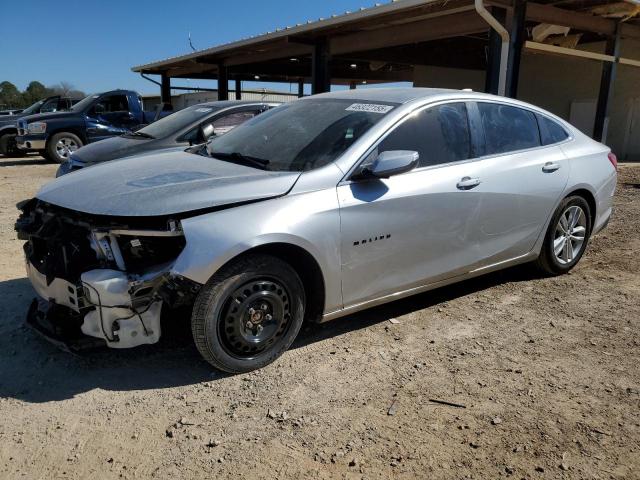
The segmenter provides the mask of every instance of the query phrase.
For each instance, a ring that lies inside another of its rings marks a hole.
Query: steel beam
[[[330,77],[330,68],[329,64],[330,60],[330,53],[329,44],[326,39],[321,39],[314,44],[312,54],[312,94],[324,93],[330,91],[331,84]]]
[[[222,64],[218,64],[218,100],[229,100],[229,90],[228,85],[229,81],[228,74],[228,70],[226,66]]]
[[[456,13],[444,15],[434,18],[430,18],[407,24],[396,25],[333,37],[330,41],[332,54],[337,55],[350,54],[354,52],[366,51],[421,42],[485,32],[488,27],[485,21],[474,11],[465,11]]]
[[[298,81],[298,97],[301,98],[304,96],[304,79],[300,78]]]
[[[165,104],[171,105],[172,102],[171,97],[171,78],[164,74],[161,77],[161,93],[160,91],[161,102]]]
[[[519,79],[521,58],[522,52],[526,38],[526,16],[527,0],[514,0],[514,7],[512,13],[511,29],[508,61],[507,66],[506,91],[506,96],[513,98],[517,98],[517,92]]]
[[[237,78],[235,80],[235,96],[236,100],[241,100],[242,94],[242,83],[241,79]]]
[[[603,62],[600,86],[594,127],[593,138],[598,141],[602,142],[606,142],[608,124],[609,122],[609,108],[611,100],[613,96],[618,62],[620,55],[621,33],[620,23],[616,29],[615,35],[608,38],[606,44],[606,54],[613,56],[615,60],[612,62]]]

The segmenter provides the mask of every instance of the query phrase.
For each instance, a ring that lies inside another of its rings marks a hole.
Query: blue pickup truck
[[[23,152],[38,152],[49,160],[61,163],[67,160],[71,153],[84,145],[132,131],[150,123],[170,112],[144,112],[140,95],[134,91],[124,90],[115,90],[89,96],[74,105],[69,111],[32,115],[20,118],[17,123],[18,134],[16,138],[17,148]]]

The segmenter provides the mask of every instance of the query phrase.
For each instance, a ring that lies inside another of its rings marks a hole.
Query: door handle
[[[480,185],[481,182],[479,178],[463,177],[457,184],[457,188],[461,190],[468,190]]]
[[[542,168],[543,172],[547,173],[551,173],[556,171],[560,169],[560,164],[559,164],[555,162],[546,162],[544,166]]]

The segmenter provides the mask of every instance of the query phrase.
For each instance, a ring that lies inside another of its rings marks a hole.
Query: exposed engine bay
[[[97,344],[105,344],[112,348],[127,348],[158,342],[161,334],[161,313],[164,307],[173,308],[191,304],[200,287],[197,283],[171,273],[171,267],[186,244],[179,220],[166,217],[115,217],[86,214],[58,207],[33,198],[18,205],[22,213],[16,224],[19,239],[26,240],[24,247],[27,274],[40,298],[32,303],[28,316],[28,323],[40,333],[69,350],[79,350]]]

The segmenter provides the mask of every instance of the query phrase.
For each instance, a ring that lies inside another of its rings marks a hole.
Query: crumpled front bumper
[[[104,340],[84,335],[81,331],[82,316],[73,315],[68,308],[60,306],[52,302],[48,302],[41,298],[34,298],[29,308],[26,319],[26,324],[42,337],[64,351],[77,354],[90,349],[101,347],[107,345]]]
[[[157,343],[161,335],[160,316],[163,303],[161,299],[150,300],[147,306],[136,307],[136,301],[145,299],[131,295],[135,287],[144,289],[145,285],[157,282],[163,273],[162,269],[152,272],[146,277],[131,279],[126,273],[114,270],[100,269],[91,270],[82,274],[78,286],[61,278],[49,279],[27,260],[26,269],[30,280],[39,297],[33,301],[27,316],[27,323],[40,334],[67,351],[77,351],[96,346],[105,345],[111,348],[129,348],[145,344]]]

